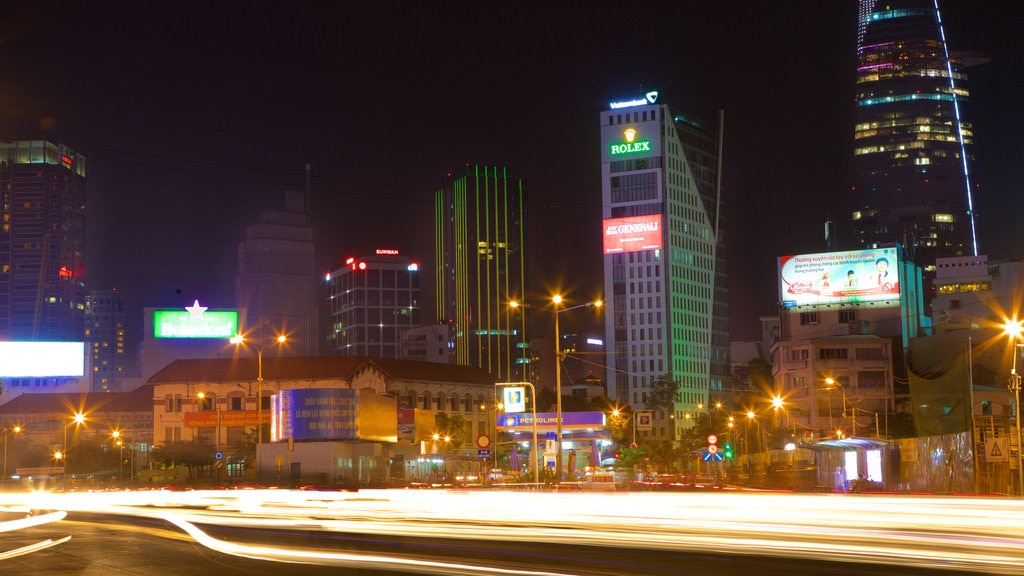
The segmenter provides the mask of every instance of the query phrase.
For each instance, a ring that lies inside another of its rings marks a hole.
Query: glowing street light
[[[1024,497],[1024,468],[1022,468],[1022,457],[1021,426],[1020,420],[1021,414],[1019,403],[1020,399],[1021,375],[1017,373],[1017,358],[1024,344],[1020,343],[1021,337],[1024,332],[1024,321],[1015,319],[1005,321],[1003,326],[1005,334],[1010,337],[1011,344],[1013,344],[1013,360],[1010,379],[1008,385],[1009,389],[1014,392],[1014,415],[1017,444],[1018,476],[1018,497]]]
[[[261,344],[253,345],[257,352],[258,365],[257,384],[257,410],[256,465],[256,479],[258,483],[261,479],[262,457],[262,409],[263,397],[262,393],[263,375],[263,367],[262,358],[264,349],[270,345],[276,344],[280,345],[286,341],[286,335],[280,335],[275,338]],[[245,344],[248,341],[240,334],[233,337],[229,340],[232,344],[239,345]]]
[[[55,458],[59,459],[63,458],[65,471],[64,473],[66,479],[70,473],[69,458],[70,451],[68,446],[67,433],[69,424],[74,423],[77,427],[84,423],[86,419],[85,414],[80,412],[76,412],[69,421],[64,421],[64,437],[63,454],[59,451],[55,453]]]
[[[564,298],[556,294],[551,299],[554,319],[555,345],[555,364],[556,376],[555,380],[556,404],[556,440],[557,446],[555,483],[561,483],[563,466],[562,459],[562,444],[563,432],[562,409],[561,374],[562,355],[560,345],[559,314],[581,308],[600,308],[604,301],[598,300],[566,308],[560,308]],[[512,308],[521,307],[533,307],[512,300],[509,304]]]

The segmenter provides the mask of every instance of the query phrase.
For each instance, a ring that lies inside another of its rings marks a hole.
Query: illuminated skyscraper
[[[657,92],[649,92],[641,98],[613,103],[610,110],[600,113],[601,129],[605,269],[607,382],[608,396],[637,409],[653,407],[655,382],[667,377],[678,383],[678,393],[672,410],[655,410],[652,434],[663,439],[678,438],[677,432],[687,424],[686,416],[719,399],[729,372],[728,351],[729,347],[725,232],[721,178],[723,114],[711,121],[683,113],[657,102]]]
[[[86,249],[86,159],[66,146],[46,141],[24,141],[0,142],[0,294],[0,340],[79,341],[83,339],[86,298],[85,275]]]
[[[964,116],[968,95],[963,59],[951,53],[945,39],[937,0],[859,1],[855,141],[855,180],[852,225],[854,249],[898,242],[905,246],[907,257],[924,269],[926,279],[934,276],[936,258],[977,254],[978,250],[973,211],[973,168],[971,127]]]
[[[449,347],[453,364],[480,366],[502,381],[525,379],[519,360],[527,355],[521,350],[523,315],[510,308],[508,300],[525,296],[526,182],[512,175],[506,167],[467,166],[448,175],[436,190],[436,310],[438,320],[451,326]]]
[[[87,348],[86,352],[91,356],[91,392],[126,392],[123,382],[126,377],[127,361],[125,353],[126,314],[123,294],[118,290],[91,291],[87,299],[85,339]]]
[[[421,324],[420,267],[418,262],[401,255],[395,249],[378,249],[375,254],[346,260],[345,266],[331,272],[328,279],[327,313],[331,324],[326,340],[333,353],[341,355],[394,359],[400,359],[403,332]]]

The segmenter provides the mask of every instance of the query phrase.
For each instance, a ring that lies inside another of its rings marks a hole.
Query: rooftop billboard
[[[898,299],[900,295],[898,247],[883,248],[779,257],[778,261],[780,301],[784,307],[808,305],[853,303]]]
[[[180,309],[158,310],[153,310],[152,324],[155,338],[161,339],[172,338],[201,338],[228,339],[238,334],[238,310],[231,310],[211,311],[196,300],[194,305]]]
[[[85,372],[85,342],[0,342],[0,377],[9,378],[52,377],[82,377]]]
[[[658,249],[662,248],[662,214],[608,219],[603,220],[603,242],[604,254],[622,253]]]

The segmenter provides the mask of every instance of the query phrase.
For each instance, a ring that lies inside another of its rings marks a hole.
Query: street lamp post
[[[129,483],[134,481],[134,438],[131,436],[127,436],[119,430],[114,430],[111,434],[119,447],[120,451],[119,476],[123,483],[123,474],[124,466],[123,451],[125,442],[129,442],[129,461],[128,465],[129,477]]]
[[[532,466],[534,473],[534,479],[535,489],[539,487],[539,481],[538,446],[537,413],[536,411],[537,399],[535,387],[531,382],[525,382],[503,383],[498,383],[497,386],[526,386],[530,388],[532,399],[531,404],[533,440],[531,444],[531,456]],[[495,435],[498,435],[496,430]]]
[[[1004,333],[1010,336],[1013,347],[1013,357],[1011,375],[1008,385],[1010,390],[1014,393],[1014,411],[1015,429],[1017,441],[1018,485],[1018,497],[1024,497],[1024,470],[1022,458],[1021,425],[1021,413],[1019,403],[1020,399],[1021,375],[1017,373],[1017,357],[1020,353],[1020,350],[1024,345],[1018,342],[1024,330],[1024,322],[1014,319],[1004,323]]]
[[[77,426],[81,425],[85,420],[85,415],[80,412],[74,414],[70,421],[64,420],[64,435],[63,456],[65,472],[64,473],[66,480],[70,473],[69,456],[70,451],[69,449],[67,437],[68,425],[73,423]]]
[[[586,307],[601,307],[603,302],[598,300],[566,308],[560,308],[563,298],[556,294],[552,298],[554,322],[555,380],[556,406],[556,469],[555,484],[561,483],[563,468],[562,456],[563,452],[562,444],[563,432],[561,377],[561,370],[562,356],[560,344],[559,313]],[[512,300],[510,306],[515,307],[522,306],[527,307],[526,305]]]
[[[263,368],[262,357],[264,348],[272,344],[283,344],[286,340],[286,336],[280,335],[273,339],[258,345],[254,345],[257,352],[258,367],[257,378],[257,405],[256,448],[256,480],[258,484],[261,480],[262,458],[262,409],[263,397],[262,393],[263,377]],[[229,340],[232,343],[238,345],[242,344],[246,342],[245,338],[241,335],[237,335]]]
[[[7,451],[8,437],[11,432],[20,433],[22,430],[21,426],[16,425],[12,428],[5,428],[4,440],[3,463],[3,479],[5,482],[8,478],[7,471]]]

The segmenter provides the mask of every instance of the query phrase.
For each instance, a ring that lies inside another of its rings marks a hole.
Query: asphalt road
[[[640,540],[636,548],[587,546],[585,530],[579,533],[579,544],[553,543],[519,542],[485,536],[475,539],[399,535],[382,536],[295,527],[201,526],[209,535],[221,541],[309,552],[299,556],[311,560],[320,550],[334,554],[321,565],[253,560],[215,551],[197,542],[177,526],[159,518],[74,511],[58,522],[0,534],[4,551],[42,540],[72,536],[68,541],[40,551],[0,561],[0,574],[115,576],[146,576],[325,575],[440,574],[675,575],[679,576],[776,575],[947,575],[963,573],[898,566],[821,561],[781,556],[707,552],[644,549]],[[369,559],[384,556],[409,560],[405,567],[362,568],[360,557],[368,558],[367,566],[383,566]],[[351,554],[351,560],[339,564],[337,558],[339,552]]]

